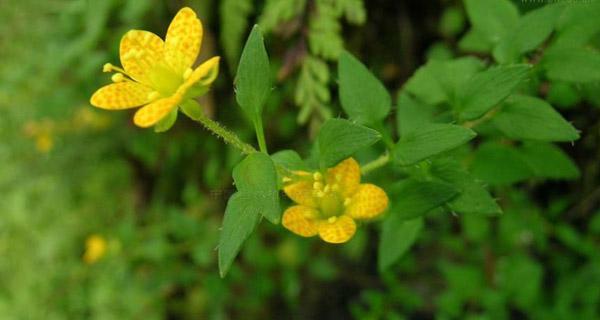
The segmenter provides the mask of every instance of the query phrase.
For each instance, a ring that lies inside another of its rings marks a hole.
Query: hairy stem
[[[244,154],[248,154],[253,153],[258,151],[254,147],[244,142],[234,133],[226,129],[222,125],[215,121],[209,118],[203,114],[194,118],[199,122],[206,128],[229,144],[240,150]]]

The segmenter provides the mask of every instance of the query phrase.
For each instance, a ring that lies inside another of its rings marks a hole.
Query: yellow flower
[[[88,264],[92,264],[96,262],[105,255],[107,248],[107,243],[104,237],[99,235],[95,234],[88,237],[85,244],[86,248],[83,258],[83,261]]]
[[[165,117],[185,100],[204,94],[217,75],[218,71],[219,57],[214,57],[208,60],[195,69],[191,69],[200,51],[203,31],[201,22],[192,9],[186,7],[179,11],[169,26],[164,43],[160,37],[153,33],[141,30],[131,30],[122,37],[120,44],[120,58],[123,69],[108,63],[104,65],[103,72],[117,72],[112,77],[113,83],[105,86],[96,91],[90,99],[92,105],[99,108],[111,110],[119,110],[142,106],[136,113],[134,117],[134,123],[140,127],[150,127]]]
[[[304,237],[310,237],[319,235],[321,239],[329,243],[344,243],[351,239],[355,233],[357,226],[355,220],[369,220],[381,215],[387,208],[389,201],[385,191],[379,187],[372,184],[360,184],[360,165],[352,158],[348,158],[326,172],[325,176],[319,172],[311,173],[303,171],[295,171],[293,177],[283,178],[287,183],[284,187],[284,193],[298,205],[291,206],[283,213],[282,225],[294,233]]]

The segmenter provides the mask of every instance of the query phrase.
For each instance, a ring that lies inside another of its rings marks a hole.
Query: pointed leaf
[[[330,167],[342,160],[350,156],[360,149],[367,147],[378,141],[381,137],[380,133],[374,130],[352,122],[342,119],[329,119],[322,126],[317,138],[318,149],[321,163],[326,167]]]
[[[250,119],[255,119],[261,115],[262,110],[270,91],[271,87],[269,60],[264,44],[263,37],[259,26],[255,24],[248,38],[242,53],[239,64],[235,81],[236,87],[236,100]]]
[[[458,109],[461,119],[468,120],[476,119],[480,117],[515,91],[518,86],[527,76],[531,67],[530,65],[522,64],[517,65],[501,66],[491,68],[475,75],[466,83],[460,89],[458,93]]]
[[[222,229],[220,235],[218,250],[218,258],[219,270],[221,277],[225,277],[231,265],[241,248],[243,244],[253,231],[260,220],[261,216],[257,207],[252,205],[253,199],[247,197],[240,193],[236,193],[229,198],[225,214]]]
[[[388,114],[391,106],[391,98],[387,90],[381,82],[357,59],[349,53],[345,51],[340,55],[338,64],[339,70],[339,91],[341,103],[344,110],[351,119],[363,124],[374,124],[379,122],[385,118]]]
[[[507,137],[515,139],[525,139],[547,141],[573,141],[579,139],[579,132],[546,102],[538,98],[527,96],[517,95],[506,101],[502,109],[493,119],[494,125],[504,133]]]
[[[278,175],[274,164],[270,157],[263,153],[257,152],[249,155],[233,169],[233,177],[237,188],[241,194],[245,197],[253,200],[252,206],[256,208],[260,214],[261,214],[271,222],[275,224],[279,223],[281,212],[279,204],[278,183]]]
[[[417,239],[420,232],[423,227],[423,218],[417,218],[417,219],[401,221],[400,223],[396,223],[390,219],[386,219],[383,223],[383,227],[378,249],[378,267],[381,272],[388,268],[402,256],[407,252]]]
[[[476,136],[475,132],[467,128],[460,126],[448,124],[429,124],[417,130],[410,132],[402,137],[396,145],[394,149],[394,154],[396,159],[400,165],[410,165],[443,152],[453,149],[467,142]]]

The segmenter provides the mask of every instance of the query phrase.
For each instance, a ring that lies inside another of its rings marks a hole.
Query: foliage
[[[600,317],[600,177],[599,170],[600,84],[600,2],[556,1],[463,0],[418,6],[409,1],[315,0],[186,1],[202,18],[205,35],[201,58],[223,54],[227,64],[206,96],[179,105],[185,116],[171,113],[152,131],[134,127],[127,113],[109,113],[89,107],[89,96],[109,78],[99,75],[105,61],[118,61],[119,39],[128,29],[146,29],[161,35],[183,3],[134,1],[24,1],[0,4],[0,112],[0,192],[0,257],[0,314],[9,319],[121,319],[354,318],[358,319],[467,318],[594,319]],[[390,203],[384,214],[361,224],[350,241],[339,246],[296,236],[282,226],[285,210],[294,203],[280,192],[298,172],[324,173],[349,156],[361,164],[361,183],[377,184],[386,193]]]

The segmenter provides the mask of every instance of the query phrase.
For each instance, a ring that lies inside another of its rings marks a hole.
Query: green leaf
[[[600,53],[590,49],[567,47],[565,48],[559,48],[547,51],[543,58],[542,63],[547,73],[548,78],[555,80],[560,80],[570,82],[576,82],[580,83],[589,82],[600,81]]]
[[[170,113],[154,125],[154,131],[157,133],[165,132],[167,131],[173,126],[176,121],[178,112],[178,108],[176,106]]]
[[[398,98],[397,115],[396,119],[397,121],[398,132],[401,137],[426,125],[433,122],[435,107],[419,102],[406,92],[401,91]]]
[[[358,60],[348,52],[343,51],[339,58],[339,91],[341,103],[344,110],[351,118],[359,123],[366,124],[374,124],[379,122],[385,118],[388,114],[391,106],[391,99],[388,92],[382,83]]]
[[[460,50],[468,52],[483,53],[487,53],[491,51],[493,47],[493,43],[487,39],[486,35],[480,31],[475,29],[471,29],[461,38],[458,44]]]
[[[579,177],[580,173],[577,166],[569,157],[565,152],[558,147],[550,143],[538,142],[527,142],[519,150],[523,159],[533,171],[534,175],[541,178],[560,179],[575,179]]]
[[[520,18],[518,23],[514,29],[509,35],[504,37],[498,46],[494,49],[494,56],[496,60],[503,63],[510,62],[514,62],[519,54],[525,53],[533,50],[544,42],[553,31],[556,21],[564,9],[562,5],[555,5],[551,4],[529,12]]]
[[[518,86],[527,76],[531,67],[530,65],[520,64],[518,65],[498,66],[479,73],[474,76],[461,87],[458,93],[458,109],[461,119],[468,120],[476,119],[480,117],[515,91]]]
[[[476,136],[475,132],[467,128],[460,126],[448,124],[429,124],[417,130],[410,132],[402,137],[395,147],[394,150],[395,159],[402,165],[410,165],[443,152],[453,149],[467,142]]]
[[[380,133],[374,130],[343,119],[330,119],[325,122],[321,128],[317,138],[318,149],[321,165],[326,167],[330,167],[342,160],[350,156],[360,149],[367,147],[378,141],[381,137]]]
[[[281,150],[271,155],[271,158],[276,165],[281,166],[288,170],[306,170],[307,166],[296,151],[292,150]]]
[[[500,214],[502,211],[494,199],[479,181],[474,178],[455,160],[448,158],[441,158],[433,161],[430,172],[435,176],[451,184],[460,191],[460,194],[448,203],[449,208],[455,212],[467,214],[473,213],[477,214],[494,215]]]
[[[224,278],[231,265],[241,248],[243,244],[253,231],[260,220],[259,208],[254,205],[254,199],[238,192],[231,196],[228,201],[223,221],[222,229],[220,234],[218,250],[218,260],[220,276]]]
[[[432,106],[447,101],[453,101],[456,95],[457,88],[461,87],[469,78],[483,67],[483,63],[478,59],[471,57],[464,57],[456,59],[444,61],[436,60],[429,61],[426,65],[418,69],[416,73],[411,77],[405,86],[405,90],[412,94],[421,101]]]
[[[390,216],[386,219],[397,220],[408,220],[420,217],[429,211],[445,203],[450,200],[458,194],[458,190],[450,184],[439,181],[420,181],[412,179],[407,179],[389,188],[388,194],[390,195],[391,205]]]
[[[312,10],[309,17],[308,43],[311,53],[329,60],[334,60],[338,58],[344,47],[344,42],[341,35],[342,26],[339,17],[339,13],[336,7],[337,3],[329,1],[318,1],[314,2],[315,10]]]
[[[249,199],[253,199],[252,205],[260,213],[272,223],[276,224],[279,223],[281,212],[279,204],[278,183],[278,175],[274,164],[270,157],[264,153],[260,152],[256,152],[249,155],[233,169],[233,179],[240,194]]]
[[[442,34],[447,37],[451,37],[455,36],[461,32],[464,28],[465,24],[465,18],[463,12],[460,8],[452,6],[445,9],[440,19],[439,29]]]
[[[516,95],[506,101],[502,109],[493,119],[493,124],[508,137],[514,139],[526,139],[546,141],[571,141],[579,139],[579,132],[569,123],[545,101],[534,97],[520,95]]]
[[[479,149],[475,152],[472,168],[473,174],[478,178],[493,186],[508,185],[526,180],[533,177],[533,171],[521,156],[518,150],[510,146],[493,142],[489,142],[481,145]]]
[[[468,17],[472,24],[474,29],[484,35],[486,40],[496,44],[511,31],[513,26],[517,23],[519,16],[517,8],[508,0],[465,0],[464,2]]]
[[[259,26],[255,24],[247,40],[241,56],[235,81],[236,85],[236,99],[238,103],[249,117],[253,119],[260,117],[264,105],[271,89],[270,70],[268,56],[264,44],[264,40]]]
[[[534,50],[546,40],[554,28],[556,21],[564,9],[564,6],[557,4],[550,4],[536,10],[531,11],[521,17],[517,26],[516,32],[511,33],[511,36],[506,38],[513,38],[512,42],[520,54]]]
[[[574,106],[581,102],[583,93],[584,92],[580,93],[576,84],[567,82],[555,81],[550,84],[546,98],[546,101],[555,106],[561,108],[569,108]]]
[[[298,115],[298,123],[303,124],[309,120],[312,113],[317,111],[326,119],[331,117],[329,108],[327,106],[331,99],[331,96],[328,85],[330,77],[328,66],[324,61],[314,56],[309,55],[303,59],[294,94],[294,101],[301,109]]]
[[[417,239],[418,236],[423,227],[423,219],[419,218],[411,220],[401,221],[397,223],[388,218],[383,223],[383,227],[378,248],[378,267],[381,272],[388,268],[404,254],[407,252]]]

